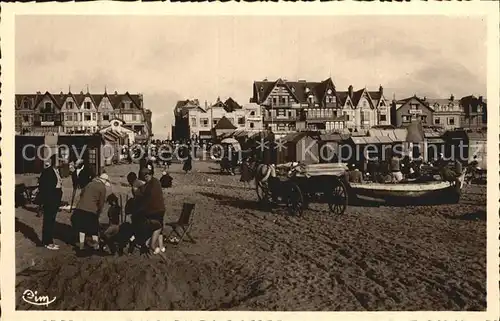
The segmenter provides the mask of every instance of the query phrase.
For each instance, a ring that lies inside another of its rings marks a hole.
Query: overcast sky
[[[331,76],[338,90],[346,90],[351,83],[356,90],[365,87],[375,91],[381,83],[390,99],[395,94],[398,99],[414,94],[436,98],[461,97],[469,94],[486,95],[486,23],[478,18],[450,18],[445,16],[407,17],[376,16],[282,17],[226,17],[68,16],[18,16],[16,20],[16,93],[27,93],[39,91],[67,92],[70,85],[73,92],[79,92],[89,86],[91,93],[102,93],[106,85],[109,92],[143,93],[145,107],[153,110],[153,128],[156,136],[165,137],[173,118],[172,111],[177,100],[191,98],[212,102],[219,96],[224,99],[230,96],[240,103],[247,103],[252,93],[253,80],[284,78],[290,80],[304,79],[319,82]]]

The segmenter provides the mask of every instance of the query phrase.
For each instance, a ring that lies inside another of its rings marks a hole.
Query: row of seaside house
[[[328,134],[315,131],[302,131],[291,133],[276,140],[274,151],[274,158],[277,163],[297,162],[316,163],[337,162],[340,156],[343,162],[361,165],[366,159],[366,151],[370,152],[370,157],[386,158],[388,154],[382,155],[397,145],[397,150],[401,151],[403,155],[410,155],[414,157],[421,157],[425,161],[431,161],[437,158],[440,153],[446,158],[453,159],[460,157],[463,162],[470,161],[476,155],[482,168],[486,168],[486,142],[487,136],[485,131],[459,130],[450,130],[446,131],[434,128],[424,128],[416,122],[404,128],[390,128],[390,126],[384,126],[380,128],[373,128],[362,132],[352,133],[348,131]],[[255,141],[264,136],[259,132],[247,132],[243,130],[223,133],[217,136],[217,140],[221,141],[227,138],[235,138],[244,150],[255,146]]]
[[[273,158],[278,163],[284,163],[294,161],[301,161],[309,163],[337,161],[339,154],[343,162],[361,164],[366,156],[364,152],[366,146],[370,146],[370,157],[374,157],[372,149],[376,147],[379,159],[383,157],[381,153],[385,152],[388,147],[399,145],[404,155],[421,156],[426,162],[435,159],[440,152],[447,158],[452,158],[456,155],[463,155],[463,161],[471,160],[473,156],[477,156],[482,168],[486,168],[486,132],[459,130],[444,131],[431,128],[424,128],[420,125],[415,123],[405,128],[373,128],[364,132],[352,133],[343,132],[326,134],[318,132],[307,131],[291,133],[278,140],[281,147],[275,149]],[[122,147],[133,143],[128,132],[114,129],[92,135],[80,135],[15,136],[15,173],[40,173],[43,168],[43,160],[57,152],[61,165],[66,165],[81,156],[86,160],[96,173],[101,173],[105,167],[121,160]],[[256,146],[256,141],[263,137],[263,132],[247,132],[242,129],[230,132],[214,133],[215,141],[221,141],[226,138],[232,137],[238,141],[243,149],[249,149]],[[67,175],[67,166],[63,166],[63,175]],[[352,148],[342,148],[348,145]]]

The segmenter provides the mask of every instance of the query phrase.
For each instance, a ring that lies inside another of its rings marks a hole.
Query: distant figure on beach
[[[351,183],[363,183],[364,181],[362,172],[357,168],[355,164],[351,164],[351,168],[348,173],[348,181]]]
[[[160,181],[162,188],[168,188],[172,187],[172,183],[173,179],[168,173],[169,172],[164,171],[162,174],[162,176],[160,179]]]
[[[190,171],[192,170],[192,160],[191,153],[188,151],[186,160],[184,161],[183,170],[186,174]]]
[[[394,153],[390,161],[390,169],[393,183],[398,183],[402,181],[403,179],[403,175],[401,171],[401,161],[397,154]]]
[[[83,190],[79,201],[73,212],[71,219],[72,226],[78,234],[79,245],[78,249],[81,251],[84,250],[85,242],[85,236],[91,235],[92,239],[91,247],[97,250],[99,247],[99,217],[102,211],[106,201],[106,186],[110,186],[108,174],[102,174],[87,185]]]
[[[244,158],[241,164],[241,173],[240,182],[243,182],[244,186],[246,187],[248,183],[249,188],[250,186],[250,182],[252,181],[253,177],[253,175],[248,158]]]
[[[56,156],[53,155],[47,165],[48,165],[42,172],[39,181],[39,198],[43,213],[42,238],[42,243],[48,250],[58,250],[59,246],[54,243],[53,237],[56,219],[62,199],[62,179],[59,173],[56,162]]]

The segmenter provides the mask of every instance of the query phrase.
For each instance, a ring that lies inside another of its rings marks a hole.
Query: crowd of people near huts
[[[371,182],[382,183],[399,183],[424,179],[428,178],[435,175],[439,175],[442,180],[452,182],[457,182],[459,177],[464,173],[463,164],[457,159],[453,160],[445,159],[441,153],[433,160],[425,162],[421,156],[414,158],[408,155],[403,157],[397,153],[393,153],[389,159],[382,161],[377,158],[367,160],[360,165],[353,163],[349,165],[349,169],[346,175],[348,182],[357,183]],[[474,155],[473,160],[467,164],[467,169],[473,171],[478,169],[478,164],[477,155]]]
[[[72,174],[73,192],[79,194],[79,198],[72,210],[71,221],[75,247],[78,254],[104,250],[111,253],[123,254],[126,248],[130,254],[137,248],[143,253],[150,252],[158,254],[165,250],[163,233],[165,206],[163,195],[163,188],[172,187],[172,177],[164,171],[160,180],[154,177],[154,167],[146,162],[141,162],[138,174],[131,172],[127,175],[127,181],[131,189],[132,198],[128,200],[124,208],[127,219],[122,223],[120,219],[122,211],[118,198],[112,191],[110,178],[106,173],[96,176],[85,161],[77,160]],[[57,215],[60,209],[62,197],[62,179],[54,156],[41,173],[39,180],[37,202],[40,206],[43,214],[42,235],[42,245],[49,250],[58,250],[59,246],[54,241],[54,230]],[[102,230],[99,219],[105,209],[106,203],[109,223],[106,228]]]

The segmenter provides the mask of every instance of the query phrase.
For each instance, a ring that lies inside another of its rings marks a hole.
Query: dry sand
[[[289,217],[285,209],[274,209],[271,213],[259,207],[255,190],[242,187],[238,176],[222,176],[209,168],[216,164],[194,163],[194,173],[182,174],[180,165],[174,164],[171,170],[175,186],[165,191],[167,207],[166,221],[176,221],[183,202],[196,202],[195,224],[192,232],[197,244],[168,245],[166,253],[148,258],[137,253],[130,256],[95,256],[88,258],[75,258],[70,241],[69,213],[60,211],[57,220],[56,242],[61,245],[61,251],[51,251],[34,246],[41,234],[41,220],[32,211],[16,208],[16,259],[17,309],[41,309],[23,302],[20,298],[25,289],[58,298],[48,309],[61,310],[349,310],[486,310],[486,186],[468,186],[460,204],[418,207],[349,207],[343,216],[334,219],[326,210],[327,205],[314,205],[300,217]],[[115,183],[114,190],[126,194],[125,177],[130,170],[137,170],[137,166],[122,165],[106,169]],[[65,199],[70,200],[69,178],[65,183]],[[30,178],[18,176],[18,182]]]

